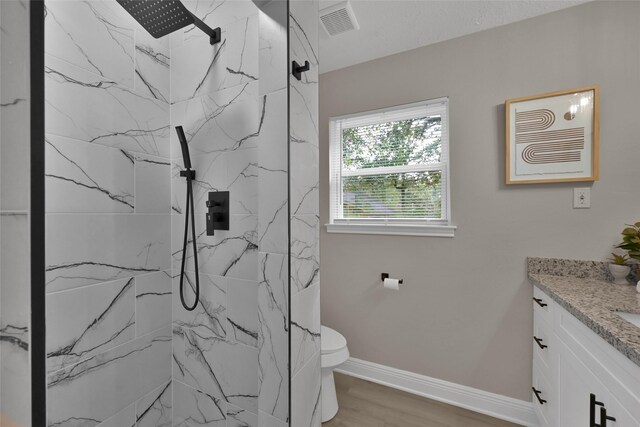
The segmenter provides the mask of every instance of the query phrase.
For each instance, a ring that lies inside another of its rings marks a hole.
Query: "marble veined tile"
[[[172,381],[169,382],[145,396],[136,403],[136,427],[172,427]]]
[[[290,58],[304,64],[305,59],[310,62],[310,70],[302,74],[302,79],[299,81],[290,75],[290,159],[291,209],[292,215],[318,214],[319,165],[318,142],[318,45],[318,0],[312,0],[290,2]]]
[[[48,380],[48,426],[62,427],[75,426],[94,426],[114,415],[128,406],[169,381],[171,376],[171,329],[168,327],[97,355],[87,360],[49,375]]]
[[[185,330],[187,329],[174,324],[172,327],[172,379],[186,383],[188,378],[187,365],[187,361],[185,349]]]
[[[194,202],[196,209],[202,212],[210,191],[230,191],[230,213],[236,215],[257,215],[258,211],[258,149],[252,148],[239,150],[207,154],[196,154],[191,157],[192,167],[196,172],[196,177],[193,182]],[[172,213],[181,213],[185,212],[186,194],[186,179],[179,174],[183,169],[182,158],[175,160],[172,169],[172,184],[173,188],[172,203]]]
[[[301,84],[313,84],[317,85],[317,81],[319,58],[318,51],[319,29],[318,21],[319,7],[319,0],[298,0],[290,3],[289,14],[289,31],[290,45],[289,45],[291,60],[297,60],[297,62],[302,64],[307,59],[310,63],[310,70],[302,74]],[[290,82],[299,82],[290,73]]]
[[[192,182],[194,195],[194,205],[197,213],[201,215],[203,214],[209,191],[225,191],[227,182],[227,171],[228,167],[226,153],[212,153],[210,154],[201,154],[191,155],[192,168],[196,174],[195,180]],[[180,214],[185,212],[186,195],[187,189],[186,179],[180,176],[180,172],[184,169],[183,161],[180,156],[173,162],[171,172],[172,194],[172,214]]]
[[[171,211],[171,162],[167,159],[136,153],[130,153],[130,156],[134,158],[135,162],[135,213],[160,213],[169,214]]]
[[[294,373],[291,382],[291,424],[300,427],[320,427],[320,368],[319,333],[320,329],[319,312],[319,253],[318,248],[319,206],[318,99],[318,0],[300,0],[289,3],[289,57],[301,64],[308,60],[311,68],[303,74],[300,81],[289,75],[290,98],[290,146],[290,191],[291,233],[290,239],[292,296],[291,301],[291,335],[292,355],[291,366]]]
[[[24,353],[26,358],[29,345],[30,305],[31,298],[30,294],[30,245],[29,218],[27,214],[2,212],[0,216],[0,228],[2,235],[0,241],[0,284],[1,288],[0,309],[1,316],[0,333],[4,338],[3,342],[16,351]]]
[[[289,423],[276,418],[264,412],[259,411],[258,418],[258,427],[288,427]]]
[[[311,358],[316,353],[320,351],[320,289],[319,282],[292,296],[291,307],[291,363],[293,375],[296,375]]]
[[[229,327],[229,339],[241,343],[255,347],[257,347],[258,343],[259,328],[258,321],[258,283],[256,282],[227,278],[227,284],[228,306],[227,315]]]
[[[79,68],[47,54],[45,69],[45,113],[46,121],[45,126],[48,133],[135,152],[144,153],[169,158],[169,107],[166,102],[141,96],[131,89],[121,86],[115,81]]]
[[[49,373],[92,357],[133,339],[135,335],[135,325],[136,319],[135,304],[136,296],[134,279],[130,278],[51,294],[46,296],[47,316],[47,338],[46,342],[47,354],[47,369]]]
[[[288,253],[288,145],[287,114],[287,93],[285,89],[271,94],[264,96],[261,104],[263,109],[263,124],[259,138],[259,160],[258,183],[259,227],[258,231],[260,252]]]
[[[264,6],[259,13],[259,64],[260,86],[260,95],[268,94],[286,88],[288,72],[287,55],[287,10],[286,3],[281,1],[274,1]]]
[[[227,344],[224,339],[213,336],[206,335],[187,329],[183,329],[183,348],[184,354],[179,359],[185,360],[183,366],[184,372],[183,378],[178,378],[187,384],[224,402],[229,402],[226,393],[226,376],[228,373],[225,368],[226,357],[223,351]],[[181,351],[181,349],[174,346],[174,351]]]
[[[0,2],[0,27],[2,31],[0,39],[0,50],[2,57],[0,63],[0,112],[1,116],[0,137],[1,142],[0,147],[0,210],[25,211],[29,208],[30,162],[30,146],[28,142],[30,138],[29,116],[30,112],[29,89],[29,29],[29,9],[26,2],[9,1],[11,2]]]
[[[260,411],[264,412],[281,420],[288,420],[289,408],[289,328],[288,305],[288,267],[287,256],[280,254],[260,253],[260,279],[258,299],[260,332],[259,339],[259,376],[260,380],[259,407]]]
[[[255,348],[241,344],[231,343],[217,337],[202,335],[190,330],[184,329],[184,354],[177,357],[181,361],[182,377],[186,383],[218,399],[254,413],[257,412],[259,382],[258,373],[258,352]],[[174,344],[174,351],[181,351],[178,346],[177,350]]]
[[[136,31],[135,54],[135,90],[142,95],[166,102],[170,102],[170,45],[167,37],[156,39],[139,26]]]
[[[85,212],[106,213],[132,213],[134,209],[134,162],[129,154],[119,149],[115,149],[100,145],[49,134],[45,138],[46,211],[60,213],[81,213]]]
[[[139,337],[161,328],[171,325],[172,319],[172,279],[169,271],[161,271],[135,277],[136,297],[136,336]]]
[[[30,147],[29,143],[30,135],[29,123],[30,106],[27,95],[18,93],[6,94],[5,85],[5,80],[9,80],[9,77],[5,77],[4,62],[9,62],[4,60],[0,66],[0,71],[2,79],[0,91],[0,111],[1,117],[0,138],[3,142],[0,146],[0,209],[11,211],[25,211],[29,209],[30,203]],[[0,48],[4,50],[4,40]]]
[[[258,169],[259,154],[257,148],[249,148],[244,150],[236,150],[225,154],[228,164],[226,189],[230,192],[230,210],[231,214],[240,215],[258,215],[258,179],[259,167]]]
[[[188,9],[206,23],[212,27],[221,26],[223,27],[249,16],[257,13],[258,9],[252,0],[184,0],[183,2]],[[206,37],[206,35],[196,28],[191,27],[187,27],[181,31],[184,35],[179,40],[188,40],[194,37]]]
[[[214,236],[207,236],[205,232],[205,216],[201,214],[196,216],[196,227],[199,269],[203,273],[218,276],[222,276],[248,280],[256,280],[258,275],[257,244],[257,217],[252,215],[230,215],[230,230],[216,230]],[[173,268],[179,270],[182,256],[182,247],[184,231],[184,215],[172,215],[172,242]],[[194,271],[191,232],[189,232],[187,258],[187,271]]]
[[[46,220],[46,244],[45,242],[47,291],[51,292],[169,269],[170,265],[170,215],[68,215],[48,214]]]
[[[182,305],[180,297],[180,268],[173,270],[173,317],[174,325],[193,330],[202,335],[210,335],[222,338],[227,336],[226,306],[227,302],[227,278],[200,273],[200,288],[199,303],[193,311],[187,311]],[[186,272],[183,283],[184,291],[184,297],[188,305],[192,305],[194,300],[195,278],[195,272]]]
[[[192,155],[224,152],[251,147],[256,147],[261,124],[260,110],[257,92],[258,88],[257,82],[248,82],[240,85],[171,105],[171,121],[174,126],[182,125]],[[173,159],[181,159],[180,143],[173,129],[170,136]]]
[[[311,118],[317,119],[317,111],[308,111],[317,107],[309,107],[313,103],[317,104],[317,99],[312,102],[304,103],[307,95],[299,93],[292,84],[291,91],[291,112],[292,116],[290,122],[290,157],[291,211],[293,215],[312,214],[318,214],[319,196],[319,162],[318,139],[318,129],[316,124]],[[309,89],[309,93],[315,92]]]
[[[133,88],[134,66],[134,29],[135,21],[116,2],[104,0],[76,1],[47,0],[45,22],[45,51],[58,58],[123,85]]]
[[[188,386],[178,381],[173,381],[173,427],[193,427],[197,426],[214,427],[226,427],[226,402]]]
[[[255,14],[228,24],[221,28],[222,32],[222,41],[212,47],[209,43],[208,37],[198,30],[186,36],[180,44],[174,44],[172,49],[171,74],[171,89],[172,103],[193,99],[203,95],[210,94],[223,89],[258,81],[258,17],[257,10]]]
[[[258,415],[242,409],[236,407],[228,403],[227,408],[227,427],[258,427]]]
[[[317,215],[296,215],[291,218],[291,270],[292,292],[299,292],[319,281],[320,262],[319,259],[319,219]]]
[[[12,339],[16,339],[21,343],[28,343],[28,330],[17,330],[11,327],[6,327],[2,332],[2,341],[0,341],[1,378],[0,389],[0,398],[2,405],[2,414],[8,419],[13,420],[18,426],[31,426],[31,387],[30,378],[31,372],[29,351],[25,348],[18,347]]]
[[[136,421],[135,404],[131,404],[124,409],[117,413],[98,425],[98,427],[136,427]]]
[[[0,213],[0,228],[2,235],[0,242],[0,294],[1,313],[0,336],[0,398],[3,414],[21,425],[30,425],[31,407],[29,403],[31,394],[30,373],[30,356],[29,352],[30,340],[30,309],[29,221],[27,214],[18,214]],[[5,4],[0,2],[0,7],[5,14]]]
[[[321,427],[321,381],[320,352],[317,352],[309,361],[292,379],[292,388],[291,403],[292,407],[291,420],[291,426],[310,427]]]

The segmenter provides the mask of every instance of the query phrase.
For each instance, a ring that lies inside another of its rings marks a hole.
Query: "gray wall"
[[[532,345],[532,289],[526,278],[525,257],[534,256],[601,259],[608,255],[624,223],[638,220],[640,192],[634,184],[640,181],[640,143],[636,129],[640,88],[640,2],[596,2],[321,75],[320,82],[320,218],[323,225],[329,221],[328,117],[444,96],[450,96],[452,212],[457,231],[454,239],[412,237],[327,234],[324,226],[321,231],[322,323],[343,333],[354,357],[520,399],[530,401]],[[595,84],[601,85],[601,180],[592,185],[592,209],[572,210],[572,185],[560,184],[508,186],[504,185],[504,99]],[[382,270],[405,279],[405,286],[398,292],[381,290],[379,275]]]

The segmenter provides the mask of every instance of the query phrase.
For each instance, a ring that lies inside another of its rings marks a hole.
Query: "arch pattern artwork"
[[[528,164],[538,164],[572,162],[579,162],[581,158],[581,152],[584,148],[584,128],[574,128],[547,131],[556,121],[553,111],[546,109],[538,109],[529,111],[516,111],[516,144],[529,144],[521,151],[521,159]]]
[[[597,180],[597,169],[598,129],[597,114],[598,92],[596,87],[580,90],[566,91],[506,101],[507,129],[507,171],[506,180],[508,184],[521,183],[561,181]]]

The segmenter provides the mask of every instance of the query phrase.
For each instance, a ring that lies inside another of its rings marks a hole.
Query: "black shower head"
[[[116,0],[131,16],[155,38],[159,38],[185,27],[191,24],[195,25],[210,36],[211,45],[220,41],[221,35],[220,28],[212,29],[195,16],[178,0]]]
[[[176,126],[175,128],[179,139],[182,151],[184,165],[186,169],[191,169],[191,164],[188,145],[182,126]]]
[[[159,38],[194,23],[193,16],[179,0],[117,0],[122,7],[155,38]]]

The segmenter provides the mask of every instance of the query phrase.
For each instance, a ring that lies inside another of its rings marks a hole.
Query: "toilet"
[[[338,411],[338,406],[333,371],[335,368],[347,361],[349,357],[349,353],[346,340],[341,334],[334,330],[325,326],[321,326],[321,357],[322,389],[321,393],[322,403],[322,422],[326,422],[332,419]]]

